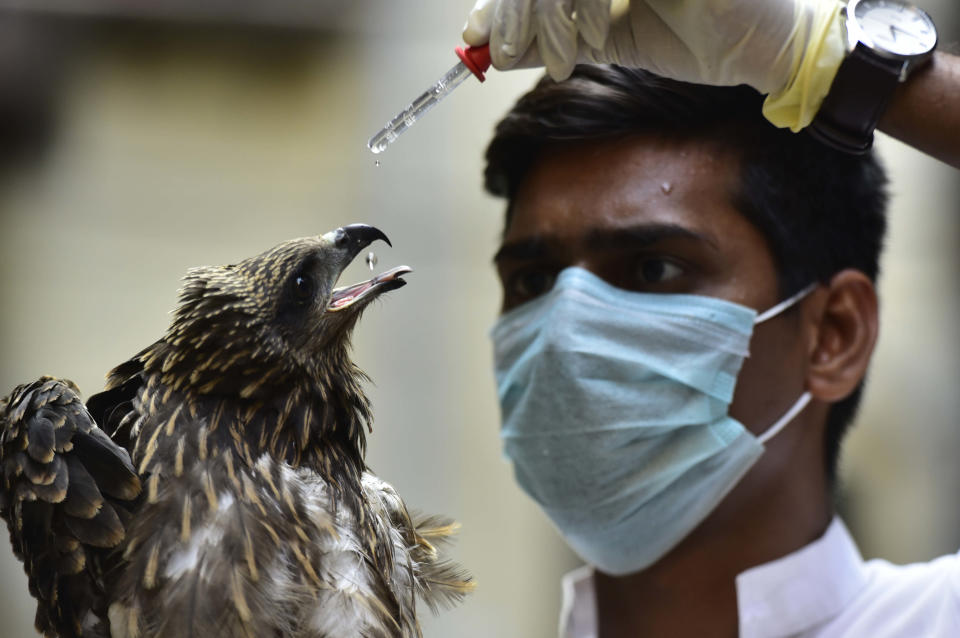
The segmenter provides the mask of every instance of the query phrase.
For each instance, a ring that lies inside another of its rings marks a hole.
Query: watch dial
[[[937,37],[935,28],[929,16],[918,8],[893,0],[864,0],[855,6],[855,17],[864,35],[871,41],[873,45],[898,55],[908,56],[926,53],[935,46]]]

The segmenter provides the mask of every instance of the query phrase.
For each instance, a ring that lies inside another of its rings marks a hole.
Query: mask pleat
[[[638,293],[617,289],[584,269],[569,268],[560,273],[552,291],[501,316],[492,330],[495,370],[503,423],[501,434],[505,456],[512,461],[518,484],[543,507],[562,535],[584,559],[611,574],[629,573],[653,563],[702,521],[762,453],[762,444],[728,413],[738,374],[748,352],[756,311],[731,302],[703,296]]]

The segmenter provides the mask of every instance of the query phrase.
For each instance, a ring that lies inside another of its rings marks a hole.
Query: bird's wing
[[[133,450],[133,436],[132,429],[139,414],[134,408],[134,401],[144,382],[144,367],[141,357],[145,351],[142,351],[129,360],[117,366],[109,373],[105,390],[91,396],[86,403],[88,410],[103,431],[107,433],[113,441],[128,451]]]
[[[104,578],[111,560],[109,550],[119,545],[125,536],[126,508],[140,493],[140,482],[126,451],[114,443],[95,423],[72,382],[47,377],[17,387],[11,395],[0,401],[0,467],[3,479],[0,488],[0,514],[7,523],[14,552],[24,562],[31,594],[38,599],[36,626],[47,635],[105,635]]]

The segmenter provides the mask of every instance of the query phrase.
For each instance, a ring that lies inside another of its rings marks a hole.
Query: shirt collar
[[[837,615],[866,584],[867,579],[862,558],[849,532],[839,518],[834,519],[822,537],[797,551],[781,558],[744,571],[736,577],[740,638],[774,638],[796,634],[820,624]],[[592,567],[586,566],[568,573],[562,580],[563,600],[560,622],[562,638],[596,638],[598,627]]]
[[[597,638],[598,628],[595,592],[593,584],[593,567],[587,565],[567,573],[562,580],[562,594],[563,598],[560,616],[560,638]]]
[[[834,518],[824,535],[812,543],[784,557],[744,571],[736,577],[740,638],[772,638],[796,634],[813,627],[837,615],[863,587],[867,581],[863,560],[847,529],[839,518]]]

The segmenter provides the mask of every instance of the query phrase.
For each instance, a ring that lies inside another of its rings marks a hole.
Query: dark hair
[[[803,132],[795,133],[774,127],[761,116],[763,96],[747,86],[717,87],[676,82],[642,70],[612,66],[580,65],[568,80],[557,83],[545,77],[500,120],[486,154],[485,187],[490,193],[508,198],[507,225],[512,213],[510,204],[525,176],[544,149],[576,141],[614,139],[633,134],[653,134],[680,139],[708,141],[736,154],[740,161],[740,188],[733,201],[738,210],[765,235],[777,266],[780,294],[783,299],[813,281],[826,283],[843,268],[858,269],[876,282],[886,222],[886,175],[872,152],[856,157],[832,150]],[[851,395],[831,406],[827,421],[825,453],[829,481],[835,478],[841,440],[855,414],[862,392],[862,382]]]

